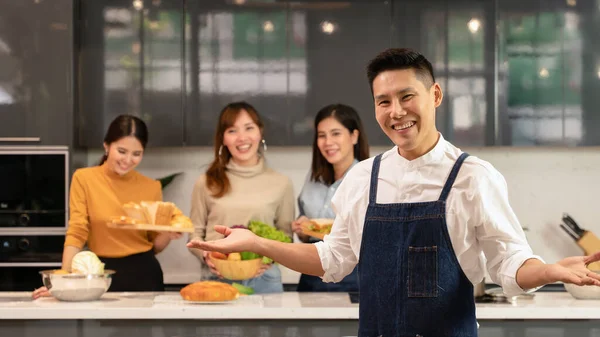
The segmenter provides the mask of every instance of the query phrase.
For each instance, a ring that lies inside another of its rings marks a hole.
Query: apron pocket
[[[437,246],[424,247],[415,247],[409,246],[408,257],[408,297],[438,297],[438,286],[437,282],[438,276],[437,254],[438,248]]]

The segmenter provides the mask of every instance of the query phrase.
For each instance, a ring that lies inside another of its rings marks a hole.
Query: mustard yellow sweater
[[[75,170],[70,187],[69,214],[69,226],[66,233],[65,246],[74,246],[81,249],[86,242],[90,250],[100,257],[122,257],[147,251],[153,248],[153,241],[157,234],[155,232],[109,228],[106,224],[112,216],[126,215],[122,208],[123,204],[129,202],[152,201],[162,201],[162,194],[160,182],[145,176],[134,170],[123,176],[119,176],[104,165]]]

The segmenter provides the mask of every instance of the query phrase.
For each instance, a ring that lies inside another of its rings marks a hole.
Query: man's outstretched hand
[[[215,251],[227,254],[234,252],[254,252],[257,248],[257,241],[258,237],[252,232],[250,230],[239,228],[232,229],[225,226],[217,225],[215,227],[215,231],[225,236],[225,238],[213,241],[208,241],[192,240],[186,244],[188,248],[195,248],[207,251]]]

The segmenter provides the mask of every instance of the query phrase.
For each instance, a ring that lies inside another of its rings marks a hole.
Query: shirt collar
[[[396,145],[392,150],[391,157],[393,158],[395,163],[399,166],[409,169],[413,169],[425,166],[434,163],[439,162],[443,157],[446,151],[447,145],[447,141],[443,137],[441,133],[438,133],[439,137],[437,142],[435,146],[428,152],[421,156],[413,160],[408,160],[400,155]]]

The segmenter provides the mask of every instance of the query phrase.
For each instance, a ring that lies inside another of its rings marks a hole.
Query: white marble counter
[[[261,320],[266,319],[308,320],[312,319],[353,320],[358,319],[358,305],[350,303],[348,295],[344,293],[305,293],[287,292],[279,294],[244,296],[234,302],[226,304],[196,304],[183,302],[177,292],[153,293],[106,293],[100,301],[72,303],[59,301],[53,298],[29,299],[30,293],[24,292],[0,292],[0,319],[115,319],[119,320],[128,319],[198,319],[202,320],[239,319]],[[477,320],[491,320],[514,319],[524,320],[543,319],[565,320],[580,319],[600,320],[600,301],[577,300],[565,292],[539,292],[531,299],[524,299],[511,304],[477,304]]]

